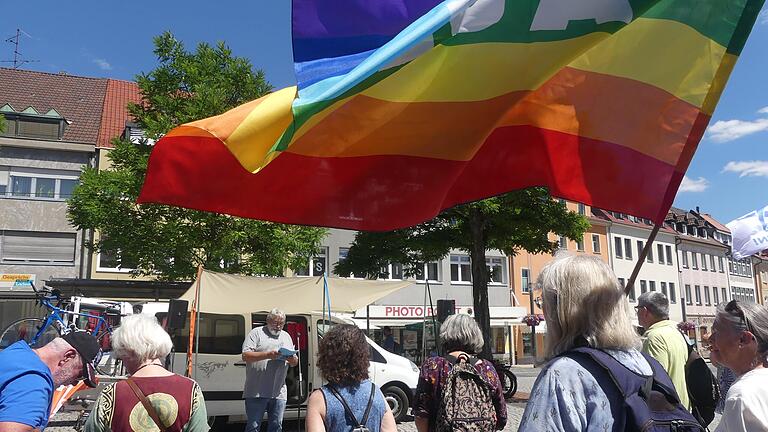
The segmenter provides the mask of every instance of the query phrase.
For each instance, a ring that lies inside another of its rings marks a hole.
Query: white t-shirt
[[[727,393],[723,415],[716,432],[768,432],[768,369],[761,368],[747,372],[736,380]]]

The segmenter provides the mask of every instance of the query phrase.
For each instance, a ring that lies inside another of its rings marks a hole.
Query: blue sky
[[[130,3],[130,9],[115,1],[79,0],[75,3],[47,4],[31,1],[15,3],[12,9],[5,8],[0,16],[0,40],[13,36],[18,28],[23,29],[20,50],[25,59],[40,61],[23,65],[25,69],[132,80],[137,73],[154,69],[152,38],[167,29],[191,49],[199,42],[225,41],[236,55],[250,59],[254,66],[264,70],[269,81],[277,88],[294,84],[290,38],[290,2],[286,0],[235,1],[221,0],[217,2],[160,0],[152,2],[137,0]],[[768,205],[768,70],[768,6],[762,12],[727,86],[707,132],[699,147],[674,204],[686,209],[699,207],[725,223],[750,211]],[[13,59],[13,44],[0,43],[0,61]]]

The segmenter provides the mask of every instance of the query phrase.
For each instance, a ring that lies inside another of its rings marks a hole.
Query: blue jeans
[[[245,403],[247,418],[247,422],[245,432],[259,432],[261,422],[266,411],[268,414],[268,432],[282,432],[283,415],[286,407],[286,400],[271,398],[245,398]]]

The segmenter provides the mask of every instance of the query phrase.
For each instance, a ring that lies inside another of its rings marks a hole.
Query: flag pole
[[[646,260],[646,258],[653,245],[653,243],[660,229],[663,222],[656,222],[643,248],[638,257],[638,260],[626,285],[623,293],[628,296],[632,289],[635,281],[643,264]]]
[[[192,378],[193,352],[196,332],[199,321],[197,319],[199,307],[199,302],[201,278],[203,266],[199,265],[197,270],[196,283],[195,297],[192,305],[192,309],[190,314],[189,335],[187,357],[186,377]],[[195,354],[194,362],[198,361]],[[198,337],[197,341],[199,341]]]

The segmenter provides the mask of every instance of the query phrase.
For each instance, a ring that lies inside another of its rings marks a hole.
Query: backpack
[[[711,423],[715,416],[715,411],[721,396],[718,380],[696,350],[686,341],[688,349],[688,358],[685,367],[685,371],[686,385],[692,408],[692,413],[697,420],[705,427]]]
[[[491,432],[495,430],[497,421],[495,408],[491,397],[492,391],[491,386],[479,375],[474,366],[478,359],[470,357],[466,354],[461,354],[458,358],[451,356],[445,358],[454,365],[444,381],[439,402],[436,419],[436,432],[453,431],[478,432]]]
[[[653,375],[645,376],[634,372],[605,352],[595,348],[579,347],[560,355],[573,359],[592,374],[608,397],[614,421],[613,430],[633,432],[665,432],[669,431],[686,432],[701,432],[706,430],[693,415],[682,406],[671,379],[658,362],[647,354],[641,353],[652,367]]]

